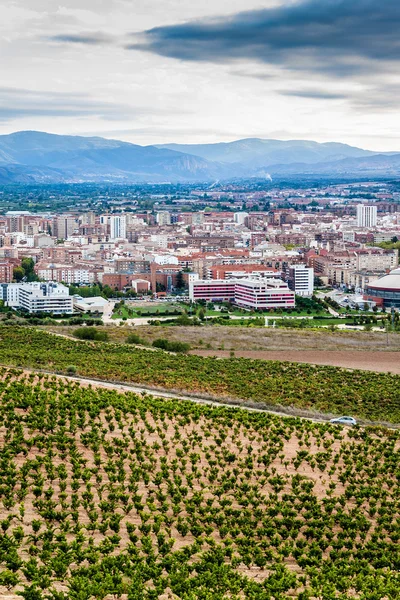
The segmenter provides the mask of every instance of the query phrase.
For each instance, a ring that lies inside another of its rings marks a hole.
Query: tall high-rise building
[[[170,212],[166,211],[160,211],[156,213],[156,219],[157,223],[159,226],[170,225],[171,223],[171,216]]]
[[[357,207],[357,226],[363,228],[371,228],[376,226],[377,222],[377,207],[374,205],[368,205],[358,204]]]
[[[52,234],[59,239],[67,240],[74,232],[77,227],[77,223],[75,217],[69,216],[61,216],[54,219],[53,225],[53,229]]]
[[[113,239],[121,238],[124,239],[126,238],[126,216],[110,216],[110,238]]]

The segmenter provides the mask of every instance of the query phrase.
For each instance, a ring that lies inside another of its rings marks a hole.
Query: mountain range
[[[31,131],[22,131],[0,137],[0,184],[26,183],[97,182],[129,183],[142,182],[187,182],[225,180],[243,178],[290,175],[343,176],[369,177],[374,176],[400,176],[400,153],[378,153],[339,143],[321,143],[300,140],[286,141],[251,138],[227,143],[205,144],[171,144],[152,146],[141,146],[126,142],[95,137],[67,136]]]

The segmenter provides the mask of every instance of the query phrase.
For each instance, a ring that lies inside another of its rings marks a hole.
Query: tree
[[[24,276],[25,276],[27,281],[30,282],[34,281],[38,281],[38,278],[34,270],[34,266],[35,264],[32,258],[28,257],[24,257],[21,262],[21,266],[24,272]]]
[[[24,278],[25,274],[24,270],[21,265],[16,267],[14,267],[13,272],[13,277],[16,282],[20,282]]]
[[[182,271],[179,271],[177,275],[176,282],[176,289],[181,290],[185,288],[185,282]]]
[[[323,282],[321,278],[319,276],[315,276],[314,279],[314,285],[315,287],[319,287],[323,286]]]

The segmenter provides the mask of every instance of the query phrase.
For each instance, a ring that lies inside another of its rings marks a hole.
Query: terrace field
[[[16,599],[19,594],[27,600],[174,600],[332,600],[398,600],[400,587],[400,460],[400,432],[376,428],[346,430],[332,424],[254,413],[238,408],[209,407],[81,385],[59,377],[2,368],[0,372],[0,598]]]

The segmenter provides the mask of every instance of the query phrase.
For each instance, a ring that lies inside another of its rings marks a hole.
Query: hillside
[[[144,147],[119,141],[75,136],[62,136],[30,131],[0,136],[0,167],[18,167],[22,177],[37,169],[56,170],[55,179],[59,178],[65,181],[118,181],[122,182],[143,181],[188,181],[209,180],[231,174],[224,167],[197,157],[168,150],[163,150],[150,146]]]
[[[21,595],[27,600],[163,600],[288,599],[355,598],[397,598],[400,586],[399,521],[399,433],[386,430],[346,430],[339,427],[233,409],[214,408],[83,386],[59,377],[29,374],[13,369],[0,369],[0,470],[1,476],[0,597],[15,600]]]
[[[346,176],[356,173],[360,176],[368,177],[371,176],[400,176],[400,153],[388,155],[386,154],[378,154],[370,156],[358,158],[350,158],[337,161],[319,163],[311,165],[304,163],[282,164],[277,164],[270,166],[270,173],[276,176],[286,174],[296,175],[300,173],[311,175],[322,175],[327,176],[331,175],[340,176]]]

